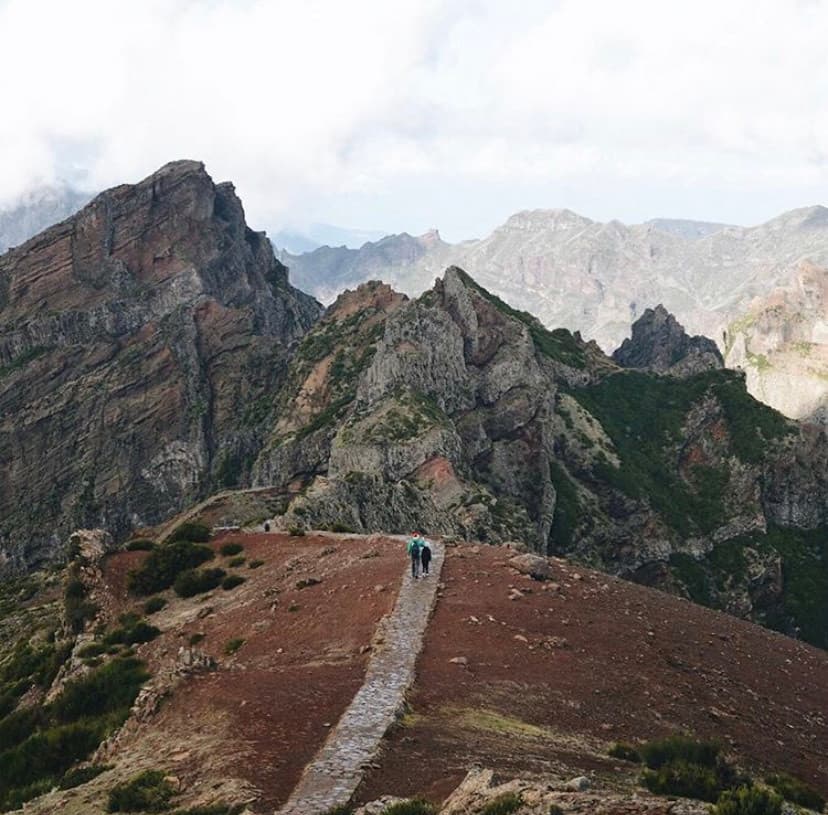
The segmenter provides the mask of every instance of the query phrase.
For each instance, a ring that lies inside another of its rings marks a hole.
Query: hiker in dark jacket
[[[429,572],[429,566],[432,556],[431,548],[429,543],[425,538],[421,538],[421,547],[420,556],[422,567],[422,572],[424,577],[428,576]]]
[[[407,545],[407,551],[411,558],[412,579],[418,579],[421,559],[420,560],[422,546],[421,545],[421,539],[418,532],[414,532]]]

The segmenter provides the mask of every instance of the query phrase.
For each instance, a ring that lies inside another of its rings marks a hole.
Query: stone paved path
[[[400,551],[407,568],[394,609],[386,619],[383,632],[384,643],[376,647],[369,661],[364,683],[316,756],[308,766],[286,804],[279,811],[279,815],[320,815],[335,806],[347,804],[361,781],[364,770],[377,754],[382,738],[401,710],[406,692],[414,679],[415,664],[423,643],[423,637],[435,600],[444,554],[443,544],[434,542],[430,576],[414,581],[410,574],[410,562]]]

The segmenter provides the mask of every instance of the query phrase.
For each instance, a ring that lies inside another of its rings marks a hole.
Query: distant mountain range
[[[277,232],[272,236],[271,241],[276,248],[295,254],[312,251],[322,246],[336,246],[357,249],[369,242],[377,241],[384,237],[384,233],[380,231],[352,229],[326,224],[313,224],[305,231],[283,229]]]
[[[691,332],[713,337],[725,351],[727,326],[745,317],[755,298],[765,297],[776,288],[793,285],[801,263],[808,260],[818,278],[828,266],[828,208],[816,206],[790,211],[762,225],[748,228],[707,222],[658,219],[631,227],[618,221],[599,223],[564,209],[526,211],[515,214],[486,238],[450,245],[435,231],[416,237],[403,233],[366,244],[359,249],[322,247],[299,256],[282,251],[278,258],[290,268],[291,281],[323,302],[331,302],[339,292],[370,279],[380,279],[411,296],[423,293],[450,264],[462,267],[493,292],[516,307],[536,314],[546,326],[575,329],[610,352],[629,334],[629,326],[648,307],[663,303]],[[774,390],[754,391],[796,418],[811,415],[815,395],[827,376],[824,368],[812,365],[802,374],[809,380],[807,397],[799,400],[796,391],[775,402]],[[819,312],[813,308],[795,318],[811,326],[815,344],[824,344]],[[750,356],[739,360],[750,366]]]

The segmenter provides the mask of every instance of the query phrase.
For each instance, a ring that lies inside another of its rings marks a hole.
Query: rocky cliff
[[[725,367],[722,357],[714,341],[702,336],[689,336],[675,318],[661,304],[654,309],[648,308],[632,326],[632,336],[624,341],[621,346],[612,356],[613,360],[623,367],[676,375],[688,375],[706,370]]]
[[[289,286],[286,269],[274,257],[267,238],[246,228],[242,206],[231,184],[214,184],[200,163],[185,161],[171,163],[137,185],[123,185],[102,194],[75,216],[0,257],[0,562],[18,569],[55,557],[72,528],[103,525],[116,535],[136,525],[153,523],[223,483],[235,483],[250,465],[261,433],[255,419],[256,400],[277,388],[284,377],[289,347],[301,338],[321,313],[317,302]]]
[[[711,352],[715,365],[675,377],[621,369],[596,346],[564,330],[548,332],[536,319],[489,294],[460,269],[450,268],[429,292],[410,302],[375,283],[341,298],[298,348],[279,411],[280,418],[252,469],[255,484],[291,484],[298,493],[279,520],[282,525],[404,532],[414,528],[495,542],[520,539],[539,551],[572,555],[616,574],[686,594],[698,600],[828,644],[828,607],[817,587],[828,587],[828,557],[822,542],[828,519],[828,439],[819,428],[797,425],[748,396],[742,375],[720,368],[720,357]],[[706,342],[686,339],[690,346],[707,348]]]
[[[753,301],[747,309],[727,327],[725,345],[728,366],[745,370],[749,389],[760,399],[775,406],[787,415],[828,423],[828,269],[804,261],[797,268],[788,283]]]

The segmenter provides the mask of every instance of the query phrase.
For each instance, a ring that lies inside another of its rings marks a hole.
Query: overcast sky
[[[62,179],[93,189],[138,180],[172,158],[201,158],[215,179],[235,181],[253,227],[272,230],[318,222],[415,234],[436,226],[451,240],[484,235],[518,209],[566,206],[594,219],[635,222],[659,215],[755,224],[793,207],[828,202],[828,2],[798,0],[696,0],[689,2],[590,0],[296,0],[177,0],[0,0],[0,202],[8,202],[32,185]]]

